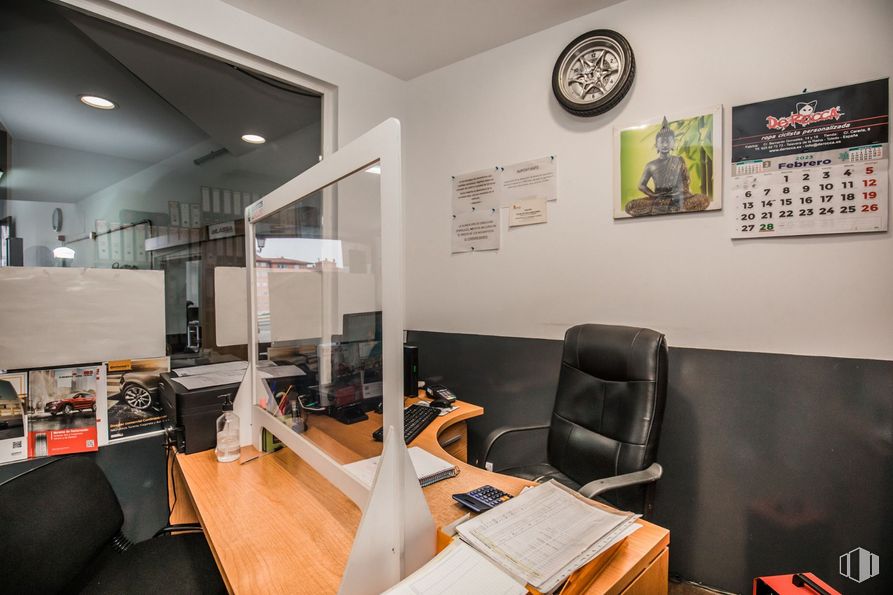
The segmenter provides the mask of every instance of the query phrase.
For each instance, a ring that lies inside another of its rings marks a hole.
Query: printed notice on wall
[[[520,200],[510,205],[508,212],[509,214],[509,227],[515,227],[543,223],[547,223],[547,200],[539,196]]]
[[[540,159],[513,164],[505,167],[502,176],[502,206],[510,207],[519,200],[529,197],[536,197],[548,201],[557,200],[557,157],[546,157]]]
[[[108,221],[97,219],[95,223],[95,227],[97,235],[97,258],[100,260],[109,260],[110,256],[110,240],[108,232],[109,228]]]
[[[117,261],[122,260],[122,235],[119,229],[122,225],[118,222],[112,222],[111,225],[110,241],[111,247],[111,259]]]
[[[134,247],[133,243],[134,239],[134,228],[132,227],[125,227],[120,233],[122,234],[123,252],[124,261],[133,262],[134,260]]]
[[[476,211],[496,209],[500,208],[501,172],[497,167],[492,169],[485,170],[454,176],[452,182],[452,214],[456,214]]]
[[[170,225],[174,227],[180,227],[180,209],[178,201],[168,201]]]
[[[468,213],[462,213],[454,214],[452,225],[452,253],[486,250],[498,250],[500,241],[500,209],[487,209]]]
[[[732,238],[745,238],[883,231],[888,228],[889,148],[888,78],[874,81],[813,92],[734,107],[732,114],[732,190],[736,209]]]

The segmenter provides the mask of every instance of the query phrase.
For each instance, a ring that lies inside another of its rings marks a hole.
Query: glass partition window
[[[341,465],[381,454],[381,443],[373,440],[372,432],[382,426],[381,404],[383,395],[380,176],[372,171],[362,170],[266,216],[255,225],[254,260],[258,339],[258,374],[261,388],[257,396],[257,405],[294,430],[307,430],[303,435]]]
[[[319,161],[322,141],[322,99],[318,94],[64,7],[47,0],[9,0],[0,6],[5,57],[0,69],[0,266],[154,269],[165,272],[166,346],[174,367],[246,358],[246,345],[218,342],[215,293],[217,267],[245,267],[244,208]],[[319,206],[310,200],[287,221],[307,233],[320,219]],[[99,110],[86,95],[100,95],[109,103]]]

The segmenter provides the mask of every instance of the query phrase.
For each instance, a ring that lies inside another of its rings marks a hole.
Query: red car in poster
[[[79,391],[69,395],[63,399],[48,402],[45,406],[44,411],[54,416],[60,413],[70,414],[76,411],[91,410],[95,412],[96,404],[96,399],[93,392]]]

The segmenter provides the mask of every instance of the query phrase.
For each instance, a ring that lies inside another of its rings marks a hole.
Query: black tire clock
[[[562,52],[556,62],[552,76],[553,91],[561,106],[567,111],[577,116],[590,117],[605,113],[617,105],[631,88],[635,73],[635,59],[630,45],[623,36],[613,30],[599,29],[584,34],[573,40]]]
[[[52,218],[51,223],[53,231],[58,232],[62,231],[63,221],[63,211],[59,208],[55,208],[52,213]]]

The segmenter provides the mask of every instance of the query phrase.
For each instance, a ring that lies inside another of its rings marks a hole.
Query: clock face
[[[556,62],[552,79],[553,92],[563,108],[574,115],[589,117],[601,114],[611,109],[621,101],[631,87],[635,72],[634,56],[627,40],[617,32],[606,30],[596,30],[585,34],[572,41],[563,51]]]
[[[62,230],[63,222],[63,211],[59,208],[55,208],[52,214],[52,228],[55,232],[59,232]]]

